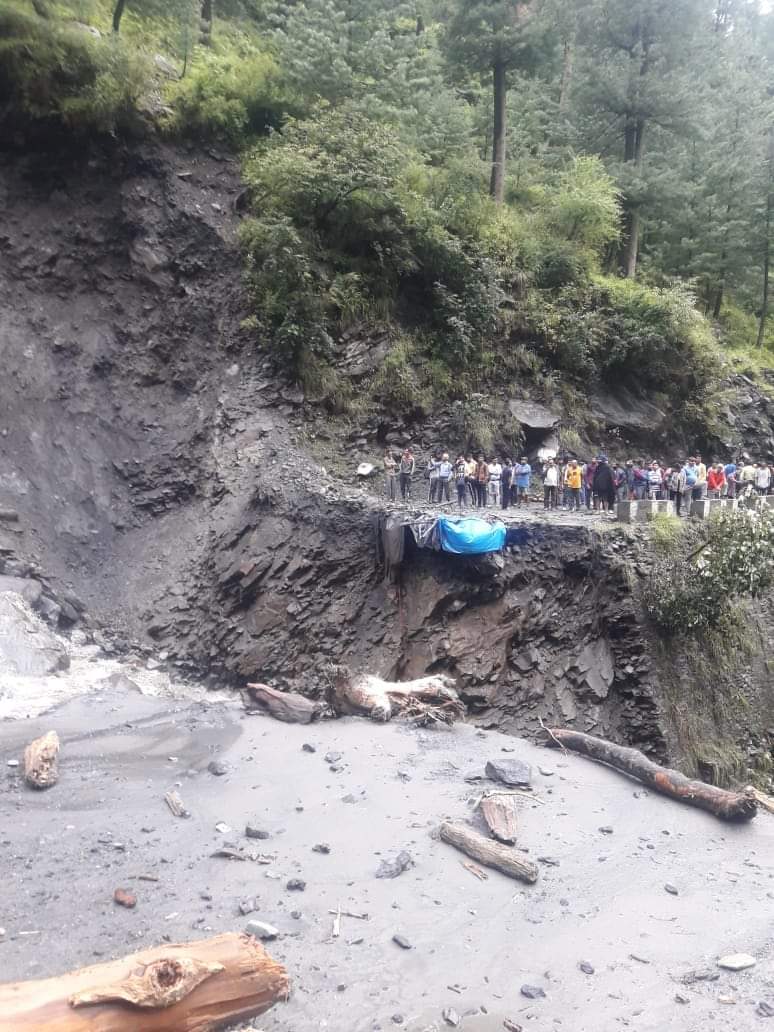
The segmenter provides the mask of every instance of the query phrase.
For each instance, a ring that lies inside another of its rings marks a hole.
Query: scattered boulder
[[[485,769],[486,776],[507,786],[514,787],[529,788],[531,784],[531,767],[526,763],[517,759],[506,758],[487,761]]]
[[[271,941],[275,939],[279,936],[279,931],[272,925],[262,921],[252,920],[245,926],[245,933],[263,941]]]

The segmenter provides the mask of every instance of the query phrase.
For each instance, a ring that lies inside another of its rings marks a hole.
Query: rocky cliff
[[[88,152],[5,154],[0,165],[0,323],[5,375],[0,383],[0,506],[17,512],[20,520],[0,532],[1,572],[43,578],[50,619],[67,626],[84,621],[108,648],[135,648],[221,683],[257,678],[318,692],[329,660],[401,677],[444,669],[455,675],[477,721],[515,731],[534,731],[542,718],[644,745],[661,756],[688,751],[666,679],[690,693],[692,672],[661,654],[644,623],[634,586],[648,559],[646,542],[624,530],[533,524],[495,567],[417,551],[389,578],[376,559],[372,518],[380,502],[347,478],[330,475],[341,433],[370,456],[389,430],[378,416],[342,430],[278,377],[241,327],[246,315],[237,242],[240,185],[237,165],[227,155],[146,144],[130,150],[95,146]],[[711,715],[708,724],[749,749],[761,748],[761,736],[747,739],[731,714]],[[361,341],[347,344],[348,375],[359,376]],[[422,438],[442,431],[428,424],[411,430]],[[757,699],[762,677],[753,671],[749,690]]]

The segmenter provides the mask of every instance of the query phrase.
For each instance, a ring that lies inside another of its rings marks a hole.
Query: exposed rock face
[[[0,592],[0,666],[6,674],[44,675],[68,668],[69,659],[62,644],[31,612],[19,595]]]
[[[346,457],[351,480],[336,481],[321,467],[337,454],[334,429],[296,387],[276,380],[269,360],[241,325],[247,313],[236,241],[238,217],[227,201],[241,190],[236,162],[147,144],[134,153],[101,151],[74,156],[29,155],[0,167],[3,265],[0,271],[0,323],[5,375],[0,381],[0,508],[19,512],[18,522],[0,525],[0,574],[26,579],[23,591],[37,592],[30,573],[42,584],[40,608],[62,627],[81,619],[84,607],[108,628],[113,644],[151,647],[174,663],[235,683],[256,680],[315,693],[324,689],[324,664],[343,662],[392,680],[448,671],[479,722],[517,731],[534,731],[542,718],[666,752],[664,711],[648,638],[622,568],[632,542],[615,530],[602,540],[582,527],[534,526],[503,560],[483,562],[409,550],[397,581],[387,580],[375,561],[372,516],[376,502],[353,482],[358,461],[373,460],[377,435],[398,441],[410,428],[372,413],[352,433]],[[387,346],[384,337],[340,341],[342,363],[354,381],[365,375]],[[550,433],[556,413],[533,405],[519,410],[526,426]],[[449,410],[423,438],[444,439]],[[308,441],[327,442],[326,459],[311,457]]]

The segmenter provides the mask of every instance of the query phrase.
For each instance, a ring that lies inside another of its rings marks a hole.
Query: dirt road
[[[245,715],[233,704],[180,703],[127,694],[76,699],[40,719],[0,724],[0,969],[5,980],[41,977],[154,944],[244,928],[253,918],[271,923],[281,934],[268,948],[287,965],[293,980],[292,1000],[256,1021],[254,1028],[284,1032],[446,1029],[444,1010],[466,1030],[495,1032],[506,1018],[524,1030],[742,1032],[769,1024],[756,1011],[761,1000],[774,1005],[774,819],[762,814],[750,826],[734,827],[646,792],[618,775],[580,759],[467,726],[432,732],[353,719],[299,728]],[[481,882],[462,866],[462,856],[430,834],[442,818],[466,818],[486,783],[464,780],[483,773],[486,760],[510,755],[533,766],[534,799],[520,799],[520,842],[540,864],[540,880],[530,887],[492,872]],[[26,740],[55,727],[63,741],[60,784],[43,794],[26,789],[10,760],[19,759]],[[269,865],[210,856],[225,841],[273,857]],[[415,865],[395,879],[376,879],[378,864],[403,850],[409,851]],[[735,951],[753,954],[758,966],[734,975],[716,968],[716,958]],[[174,819],[162,798],[175,785],[192,817]],[[137,893],[137,909],[124,910],[112,902],[118,886]],[[342,917],[340,938],[332,938],[333,909],[369,917]],[[691,970],[720,975],[717,981],[681,982]],[[246,839],[247,821],[270,837]],[[521,987],[540,987],[546,996],[529,1000]],[[214,759],[227,767],[220,777],[207,769]],[[287,890],[290,878],[305,881],[304,891]],[[244,916],[238,907],[251,899],[256,912]],[[392,941],[396,933],[408,939],[410,951]]]

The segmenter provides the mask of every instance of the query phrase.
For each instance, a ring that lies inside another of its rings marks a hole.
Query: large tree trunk
[[[725,282],[725,268],[721,269],[720,278],[715,290],[712,312],[712,316],[715,320],[719,319],[721,313],[724,296]],[[722,260],[725,260],[725,253],[723,253]]]
[[[565,39],[563,46],[563,52],[562,71],[558,109],[560,114],[564,114],[568,102],[574,62],[574,44],[572,39]]]
[[[212,41],[213,8],[214,0],[201,0],[200,21],[200,41],[202,45],[210,46]]]
[[[288,997],[289,985],[286,970],[272,959],[258,942],[249,936],[230,933],[209,940],[152,948],[128,957],[45,980],[0,984],[0,1030],[7,1032],[187,1032],[207,1032],[251,1019]]]
[[[769,303],[771,240],[771,223],[774,198],[772,196],[772,168],[774,164],[774,154],[772,153],[774,138],[770,134],[769,143],[769,155],[767,159],[767,187],[766,210],[764,226],[765,237],[764,242],[764,256],[763,279],[761,310],[757,336],[757,346],[761,348],[764,342]]]
[[[640,230],[640,214],[637,206],[629,202],[624,202],[624,223],[619,262],[621,271],[626,278],[635,278],[638,258]],[[642,118],[626,122],[624,143],[624,160],[639,171],[642,165],[644,146],[645,120]]]
[[[686,778],[681,772],[658,765],[636,749],[617,745],[577,731],[562,729],[549,729],[548,745],[568,748],[620,770],[657,791],[688,804],[705,810],[725,820],[745,821],[754,817],[757,809],[755,799],[747,794],[732,792],[699,781]]]
[[[125,8],[126,0],[117,0],[113,13],[112,26],[113,32],[118,33],[120,28],[120,24]]]
[[[269,686],[257,683],[248,683],[247,689],[252,699],[258,707],[282,722],[306,724],[312,723],[320,717],[324,708],[322,704],[309,699],[297,693],[289,692],[284,692]]]
[[[440,836],[442,840],[455,847],[473,859],[510,877],[532,883],[538,879],[538,868],[532,861],[516,852],[511,847],[494,842],[462,824],[446,822],[440,826]]]
[[[493,66],[493,99],[494,103],[493,118],[492,161],[490,184],[490,194],[497,203],[502,203],[504,199],[506,156],[507,120],[506,110],[507,94],[506,67],[504,61],[497,61]]]

